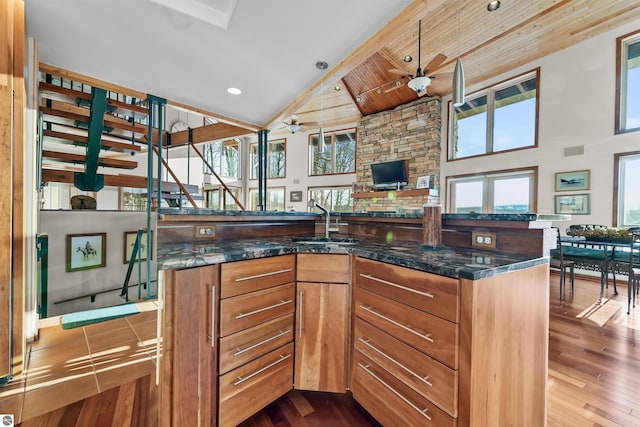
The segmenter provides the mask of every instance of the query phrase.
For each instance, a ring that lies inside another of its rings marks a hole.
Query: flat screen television
[[[399,189],[407,185],[408,182],[407,177],[406,165],[404,160],[396,160],[394,161],[371,164],[371,168],[374,188],[383,189],[393,188],[394,189]]]

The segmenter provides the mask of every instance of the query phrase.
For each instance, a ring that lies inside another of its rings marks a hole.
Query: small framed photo
[[[579,171],[561,172],[555,174],[555,191],[562,191],[585,190],[590,190],[590,171],[588,170]]]
[[[562,195],[555,195],[555,213],[560,214],[583,215],[590,214],[590,194],[586,193],[584,194]]]
[[[129,231],[124,233],[124,254],[123,263],[127,264],[130,262],[137,234],[137,231]],[[147,234],[145,229],[141,234],[140,247],[139,246],[140,253],[136,255],[136,260],[146,261],[148,252],[151,256],[150,260],[153,259],[153,232],[151,232],[151,249],[149,252],[147,249]]]
[[[426,189],[430,188],[430,175],[424,175],[426,176],[422,176],[418,177],[416,187],[418,189]]]
[[[66,271],[69,272],[98,268],[106,266],[106,233],[94,233],[92,234],[77,234],[67,235],[67,244]]]
[[[290,202],[301,202],[302,200],[302,191],[290,191]]]

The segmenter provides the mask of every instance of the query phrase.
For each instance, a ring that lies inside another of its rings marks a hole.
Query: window
[[[285,211],[285,187],[272,187],[266,189],[266,199],[267,203],[266,210],[270,210]],[[250,190],[249,194],[250,200],[250,209],[255,211],[258,207],[258,189],[256,188]]]
[[[122,196],[122,205],[121,210],[126,211],[146,211],[147,199],[147,189],[131,188],[121,188]]]
[[[640,226],[640,188],[637,183],[640,182],[640,151],[615,155],[615,161],[614,196],[616,211],[614,217],[614,224],[619,227]]]
[[[450,115],[449,148],[448,156],[449,160],[482,155],[535,146],[537,145],[537,118],[538,104],[537,100],[538,70],[468,96],[466,103],[458,107],[453,107]]]
[[[270,141],[267,145],[267,164],[268,178],[285,178],[286,160],[286,139],[281,139],[279,140]],[[258,143],[252,143],[249,148],[250,152],[249,156],[250,158],[250,179],[258,179]]]
[[[482,175],[447,177],[449,200],[449,207],[448,211],[456,213],[518,213],[535,212],[536,208],[535,197],[535,192],[537,176],[537,168],[489,172]]]
[[[219,187],[217,188],[204,189],[205,201],[205,208],[215,209],[234,210],[240,209],[231,195],[227,191]],[[238,200],[240,200],[241,188],[231,187],[230,190]],[[222,194],[222,200],[220,199]]]
[[[240,179],[240,144],[238,140],[232,139],[233,140],[218,141],[211,143],[204,144],[204,156],[206,161],[212,166],[214,170],[219,176],[224,177]],[[203,163],[203,173],[210,173],[207,165]]]
[[[349,212],[353,211],[352,196],[352,186],[345,186],[343,187],[311,187],[308,189],[309,195],[309,199],[313,199],[326,208],[331,211],[338,212]]]
[[[319,134],[310,135],[309,150],[309,175],[322,175],[346,173],[355,173],[356,137],[355,130],[350,130],[324,133],[324,139],[323,143],[319,143]]]
[[[616,133],[621,133],[640,130],[640,31],[636,33],[624,36],[617,39],[617,58],[621,58],[617,65],[616,120]]]

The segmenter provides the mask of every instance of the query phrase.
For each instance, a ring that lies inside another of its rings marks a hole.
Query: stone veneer
[[[357,125],[357,155],[356,170],[357,182],[371,186],[372,181],[370,164],[400,159],[408,160],[408,185],[405,189],[415,189],[418,177],[430,174],[432,186],[439,188],[441,143],[441,99],[437,97],[424,97],[391,110],[363,117]],[[391,197],[354,199],[354,211],[372,210],[394,211],[400,208],[420,208],[426,201],[426,197],[410,197],[394,198],[392,193]]]

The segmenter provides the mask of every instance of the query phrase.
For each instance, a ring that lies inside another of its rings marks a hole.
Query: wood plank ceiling
[[[405,85],[409,78],[388,72],[392,68],[403,69],[408,76],[416,73],[418,51],[418,20],[422,18],[421,61],[423,66],[439,53],[447,57],[440,67],[429,72],[452,73],[458,54],[463,60],[467,87],[482,82],[629,22],[640,18],[640,2],[633,0],[604,1],[600,0],[505,0],[496,12],[487,11],[488,0],[467,0],[453,1],[433,0],[414,3],[358,50],[369,55],[361,59],[357,51],[340,64],[331,64],[327,73],[307,91],[301,95],[269,123],[269,127],[287,119],[291,113],[297,114],[301,122],[322,122],[325,126],[356,122],[364,115],[393,108],[416,99],[417,95]],[[451,94],[451,78],[435,78],[428,89],[429,95],[445,96]],[[404,55],[412,55],[413,61],[409,63],[403,61]]]

